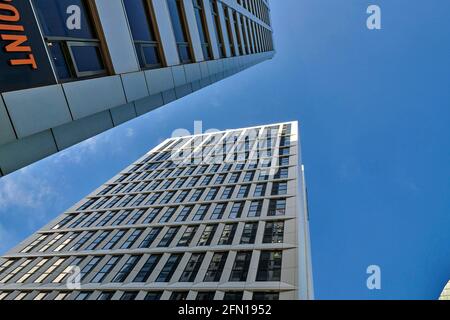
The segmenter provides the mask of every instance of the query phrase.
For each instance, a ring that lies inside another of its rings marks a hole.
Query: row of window
[[[158,226],[150,228],[104,230],[66,233],[46,234],[41,235],[20,251],[21,253],[40,252],[86,251],[99,250],[130,249],[138,248],[142,249],[157,248],[164,248],[173,246],[180,247],[189,247],[193,245],[200,247],[215,245],[232,245],[235,240],[239,223],[224,223],[219,239],[213,242],[220,224],[211,223],[204,226],[197,225],[179,226],[170,226],[166,227]],[[284,221],[266,221],[262,240],[262,244],[281,244],[284,240]],[[246,245],[255,243],[259,225],[257,221],[243,223],[239,244]],[[217,212],[218,207],[213,213],[213,218],[223,214],[221,209]],[[170,218],[170,214],[164,214],[159,221]],[[192,243],[198,233],[198,242]],[[183,210],[177,219],[183,216],[185,210]],[[251,209],[259,211],[259,206]],[[178,238],[178,242],[173,241]]]
[[[34,260],[30,258],[24,260],[1,279],[0,283],[11,283],[11,279],[16,283],[46,283],[50,282],[56,284],[64,283],[70,276],[75,267],[80,268],[80,277],[82,282],[95,283],[104,283],[105,281],[113,283],[146,283],[150,281],[158,283],[164,283],[176,281],[182,283],[192,283],[199,281],[206,283],[214,283],[222,281],[237,282],[247,282],[249,270],[253,255],[253,251],[238,251],[235,256],[232,269],[227,279],[223,279],[225,266],[230,256],[228,252],[214,252],[211,259],[204,267],[208,267],[204,273],[199,273],[206,256],[206,252],[196,253],[191,253],[185,265],[179,266],[185,254],[181,253],[170,254],[165,262],[158,269],[157,267],[163,259],[163,254],[121,256],[117,255],[109,256],[75,257],[68,266],[57,272],[59,268],[70,258],[61,257],[54,260],[50,258],[44,258],[40,260],[24,273],[23,270],[32,265]],[[282,259],[283,251],[260,251],[259,259],[255,281],[260,282],[281,282]],[[174,279],[175,273],[179,269],[178,279]],[[155,277],[151,277],[155,270]]]
[[[57,292],[52,295],[52,292],[38,292],[31,300],[44,300],[48,299],[57,301],[66,300],[71,296],[71,292]],[[252,300],[259,301],[264,301],[279,300],[280,296],[279,292],[253,292],[252,296]],[[214,291],[203,291],[197,292],[195,300],[200,301],[211,301],[220,295]],[[243,291],[230,291],[224,292],[222,300],[226,301],[238,301],[243,299],[244,293]],[[160,301],[165,291],[152,291],[144,293],[142,300],[152,301]],[[170,293],[169,300],[180,301],[188,299],[189,291],[175,291]],[[140,291],[126,291],[120,293],[120,297],[119,300],[137,300]],[[72,299],[77,300],[86,300],[91,299],[94,292],[92,291],[81,291]],[[116,293],[116,291],[103,291],[97,296],[96,300],[111,300]],[[13,300],[26,300],[32,294],[27,292],[21,292],[11,299]],[[11,292],[0,292],[0,300],[6,300],[11,296]]]
[[[289,178],[289,168],[285,167],[277,169],[268,169],[259,171],[258,175],[253,171],[237,172],[229,174],[220,173],[215,176],[209,172],[204,177],[199,173],[203,168],[193,167],[188,168],[184,168],[161,170],[153,172],[149,172],[121,175],[115,182],[115,184],[110,184],[100,191],[96,198],[93,198],[84,203],[78,210],[97,209],[106,203],[105,199],[101,206],[97,201],[101,196],[109,194],[116,194],[134,192],[148,192],[160,190],[163,191],[173,189],[191,189],[197,187],[217,186],[218,187],[228,183],[235,185],[232,187],[238,187],[237,183],[243,183],[250,184],[255,182],[264,183],[270,180],[281,180]],[[183,193],[184,200],[180,198],[181,202],[188,198],[189,190]],[[195,175],[189,173],[197,171]],[[278,181],[274,181],[273,184],[278,184]],[[226,182],[228,181],[237,181],[235,182]],[[93,206],[95,202],[97,206]],[[282,164],[287,164],[283,161]]]
[[[33,4],[38,16],[45,40],[57,74],[61,82],[80,78],[104,75],[108,73],[108,57],[106,45],[101,39],[101,27],[96,17],[95,4],[93,0],[33,0]],[[164,65],[163,52],[161,44],[164,39],[160,38],[151,1],[145,0],[123,0],[128,21],[139,61],[142,69],[157,68]],[[217,0],[209,0],[215,24],[215,33],[218,40],[219,48],[223,49],[224,43],[224,34],[220,27],[217,11],[222,9],[226,13],[228,33],[237,26],[230,24],[228,13],[232,11],[236,18],[240,17],[248,25],[251,36],[247,43],[243,43],[239,37],[240,54],[248,54],[272,50],[272,39],[271,32],[260,25],[230,9]],[[193,62],[192,46],[189,39],[184,6],[182,0],[166,0],[173,28],[181,63],[188,63]],[[208,43],[203,6],[203,1],[193,0],[200,34],[204,47],[205,59],[211,59],[211,47]],[[231,55],[237,55],[233,45]],[[243,50],[246,45],[249,50]]]
[[[220,142],[224,143],[228,145],[232,144],[239,145],[243,141],[246,143],[252,141],[252,142],[257,141],[261,149],[262,147],[275,145],[271,141],[275,141],[278,137],[282,138],[289,139],[292,133],[292,124],[285,124],[283,125],[278,125],[262,128],[252,128],[226,132],[219,132],[211,134],[192,137],[178,138],[174,140],[170,140],[157,150],[160,151],[168,149],[172,150],[184,144],[190,140],[194,140],[196,145],[200,145],[204,141],[205,145],[216,144]],[[280,126],[282,130],[279,135]]]
[[[209,197],[218,192],[218,188],[227,184],[238,186],[239,183],[253,183],[254,173],[250,172],[243,173],[239,172],[234,173],[224,174],[199,176],[175,178],[173,176],[165,180],[155,177],[151,177],[158,180],[146,180],[150,177],[140,178],[144,176],[138,177],[137,181],[143,182],[127,182],[108,185],[97,194],[97,196],[109,195],[108,196],[121,194],[150,192],[153,191],[166,191],[173,190],[190,189],[198,187],[206,187],[199,190],[203,190],[207,187],[212,187],[208,193],[206,200],[214,200]],[[274,181],[272,184],[272,192],[268,194],[266,193],[268,182],[260,182],[255,185],[253,193],[253,197],[263,197],[267,195],[265,194],[274,196],[287,194],[287,181]],[[239,190],[238,197],[240,197],[240,193],[246,190],[252,191],[246,187],[252,184],[244,184]],[[86,203],[78,210],[85,210],[89,208]],[[262,177],[260,181],[265,180],[266,175]],[[131,203],[127,198],[126,202]],[[283,179],[281,176],[277,180]],[[287,175],[283,174],[283,178]],[[191,197],[195,197],[193,193]],[[186,199],[190,199],[188,196]]]
[[[270,25],[270,16],[269,9],[266,3],[262,0],[238,0],[238,3],[268,25]]]

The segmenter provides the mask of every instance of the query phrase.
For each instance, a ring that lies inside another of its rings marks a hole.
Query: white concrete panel
[[[164,68],[162,69],[158,69],[145,71],[145,75],[150,95],[152,95],[171,89],[175,87],[171,68]]]
[[[3,96],[13,124],[19,138],[23,138],[65,123],[72,121],[72,119],[63,91],[60,85],[53,85],[12,92],[4,93]]]
[[[145,77],[144,72],[135,72],[133,73],[129,73],[121,75],[123,85],[127,101],[129,102],[137,100],[145,97],[149,95],[149,92],[147,86]]]
[[[65,92],[73,117],[75,120],[109,109],[126,104],[126,99],[120,76],[111,76],[109,77],[105,77],[87,80],[79,81],[63,84],[63,88]]]
[[[40,160],[58,151],[52,135],[51,130],[45,131],[5,145],[0,146],[0,167],[3,174],[8,174],[26,166],[32,163]]]
[[[11,123],[1,96],[0,97],[0,145],[8,143],[14,141],[16,138],[13,128],[13,127]]]
[[[168,66],[179,65],[180,61],[174,33],[170,16],[166,0],[152,0],[153,7],[160,35],[160,37],[162,40],[162,47],[166,62]]]
[[[97,10],[105,37],[115,73],[117,74],[136,71],[140,70],[139,65],[134,46],[122,0],[95,0]]]

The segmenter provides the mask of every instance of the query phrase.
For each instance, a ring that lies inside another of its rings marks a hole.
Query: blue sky
[[[436,299],[450,276],[450,89],[450,42],[450,2],[443,0],[416,1],[398,0],[284,0],[271,2],[277,52],[274,60],[264,63],[29,167],[0,180],[0,254],[5,252],[167,137],[178,127],[193,131],[194,120],[203,120],[204,129],[228,129],[281,121],[300,120],[303,157],[307,172],[316,299]],[[382,8],[382,31],[369,31],[366,27],[366,8],[372,3]],[[366,287],[366,267],[373,264],[381,266],[382,291],[369,291]]]

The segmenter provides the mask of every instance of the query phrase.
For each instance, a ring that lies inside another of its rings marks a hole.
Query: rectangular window
[[[131,291],[129,292],[124,292],[120,299],[120,300],[127,301],[131,301],[135,300],[139,292],[140,291]]]
[[[269,205],[269,209],[268,216],[284,216],[286,213],[286,200],[284,199],[280,199],[282,200],[271,200]]]
[[[170,282],[172,277],[176,270],[180,261],[181,261],[183,255],[181,254],[172,254],[169,258],[158,276],[156,280],[156,282]]]
[[[207,271],[205,275],[204,282],[219,282],[228,256],[228,252],[222,252],[220,253],[215,253],[211,261]]]
[[[252,201],[249,208],[248,215],[246,216],[251,217],[260,217],[262,212],[263,205],[263,201]]]
[[[245,185],[241,186],[238,192],[237,197],[238,198],[240,199],[245,198],[248,196],[250,189],[250,185]]]
[[[196,212],[193,218],[193,221],[203,221],[209,209],[210,205],[201,205],[197,211]]]
[[[161,227],[156,227],[158,228],[152,228],[140,245],[139,248],[150,248],[153,243],[160,233],[162,229]]]
[[[263,243],[283,243],[284,239],[283,240],[284,234],[284,224],[283,220],[278,222],[267,222],[265,227],[263,239]]]
[[[241,217],[244,207],[245,202],[237,202],[235,203],[234,203],[229,215],[229,218],[232,219],[236,219]]]
[[[150,2],[146,0],[124,0],[125,9],[127,14],[129,24],[140,64],[143,69],[148,69],[161,67],[162,65],[160,44],[157,35]]]
[[[197,226],[188,226],[185,231],[177,245],[179,247],[186,247],[190,246],[192,240],[195,235],[198,228]]]
[[[144,300],[151,301],[156,301],[160,300],[163,293],[164,292],[159,291],[157,292],[148,292],[144,299]]]
[[[217,220],[222,219],[224,213],[226,209],[227,205],[226,203],[221,203],[217,204],[211,216],[211,220]]]
[[[205,201],[213,201],[216,197],[219,191],[219,188],[212,188],[207,194],[204,200]]]
[[[146,283],[148,279],[161,259],[162,255],[151,255],[142,267],[140,271],[138,273],[133,281],[133,282]]]
[[[237,228],[237,224],[226,224],[222,233],[221,237],[220,237],[218,245],[231,245],[233,241],[235,233]]]
[[[176,222],[182,222],[186,221],[188,217],[192,211],[193,207],[191,206],[187,206],[189,207],[183,207],[181,211],[177,217],[176,220]]]
[[[119,260],[121,258],[117,256],[114,256],[109,259],[109,260],[100,270],[94,277],[91,281],[93,283],[99,283],[103,281],[104,279],[111,271],[115,266]]]
[[[282,251],[262,251],[261,254],[257,274],[256,281],[281,281]]]
[[[132,247],[138,238],[139,238],[143,231],[143,229],[137,229],[133,231],[126,241],[122,244],[121,249],[128,249],[132,248]]]
[[[215,296],[215,291],[209,291],[207,292],[198,292],[196,299],[198,301],[213,301]]]
[[[257,301],[274,301],[279,300],[279,293],[275,292],[255,292],[253,295],[253,296],[252,300]]]
[[[54,67],[59,79],[62,81],[72,80],[78,78],[97,76],[107,74],[105,63],[104,55],[99,38],[95,29],[92,17],[91,4],[85,0],[34,0],[33,2],[44,36]],[[68,19],[67,8],[76,6],[79,13],[80,20],[79,24],[73,19]]]
[[[287,193],[287,182],[279,182],[273,184],[272,191],[271,195],[275,196],[276,195],[286,195]]]
[[[230,199],[232,196],[234,191],[234,187],[226,187],[224,191],[223,192],[221,199]]]
[[[247,281],[247,277],[249,269],[251,259],[252,255],[252,252],[238,252],[231,272],[229,281],[232,282],[243,282]]]
[[[243,298],[243,292],[241,291],[239,292],[226,292],[224,296],[224,301],[241,301]]]
[[[129,275],[132,271],[138,262],[140,260],[141,256],[131,256],[122,267],[115,277],[113,278],[112,282],[121,283],[119,282],[124,282]]]
[[[265,183],[260,183],[262,184],[257,184],[256,189],[255,187],[254,197],[264,197],[265,195],[267,184]]]
[[[210,5],[212,17],[212,19],[214,26],[214,30],[217,41],[218,48],[219,50],[220,58],[224,58],[225,56],[225,50],[220,20],[218,12],[218,4],[217,0],[210,0]]]
[[[192,254],[192,255],[186,266],[186,267],[181,276],[179,280],[179,282],[194,282],[202,263],[205,256],[205,254],[203,253],[195,253],[197,254]]]
[[[217,225],[207,225],[205,229],[202,234],[198,243],[198,246],[209,246],[211,243],[214,237],[215,233],[217,229]]]
[[[258,223],[256,222],[254,223],[246,223],[244,227],[241,239],[241,244],[253,244],[255,243],[256,233],[257,235]]]
[[[110,231],[102,231],[92,243],[87,246],[85,250],[93,250],[97,248],[100,244],[102,242],[103,242],[110,233]]]
[[[186,24],[183,7],[182,0],[167,0],[168,7],[174,32],[175,38],[177,44],[179,56],[181,63],[192,63],[192,55],[187,33]]]
[[[203,3],[201,0],[193,0],[193,4],[195,12],[195,16],[196,20],[203,52],[204,58],[206,60],[211,60],[212,56],[210,42],[209,44],[209,39],[206,31],[208,30],[206,26],[206,20],[204,12]]]
[[[158,247],[169,247],[171,243],[175,237],[180,227],[170,227],[158,245]]]
[[[166,211],[162,216],[159,221],[159,223],[166,223],[170,221],[177,209],[176,207],[171,207],[166,210]]]
[[[161,212],[162,209],[160,208],[154,208],[156,209],[151,209],[147,217],[144,219],[143,224],[151,224],[155,219]]]

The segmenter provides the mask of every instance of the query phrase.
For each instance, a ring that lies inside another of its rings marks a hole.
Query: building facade
[[[7,0],[0,0],[0,177],[164,105],[272,57],[274,53],[268,0]]]
[[[117,175],[0,259],[0,300],[41,300],[84,299],[147,300],[279,300],[313,299],[313,288],[310,251],[309,224],[303,166],[301,160],[298,126],[297,121],[265,126],[168,139]]]
[[[439,299],[440,300],[450,300],[450,281],[449,281],[443,291]]]

